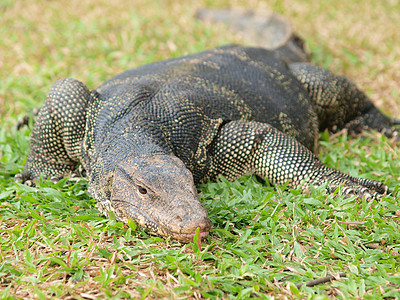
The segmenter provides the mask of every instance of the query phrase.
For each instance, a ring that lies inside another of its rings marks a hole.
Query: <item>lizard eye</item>
[[[141,186],[138,186],[138,189],[139,193],[143,194],[147,194],[147,189]]]

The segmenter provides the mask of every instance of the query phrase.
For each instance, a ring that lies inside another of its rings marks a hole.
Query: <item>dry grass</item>
[[[49,86],[43,86],[43,75],[52,79],[74,75],[81,79],[89,79],[94,86],[104,78],[133,66],[148,62],[154,59],[162,59],[190,52],[200,43],[207,48],[231,41],[239,42],[232,33],[228,32],[221,26],[212,26],[207,37],[201,36],[202,31],[193,19],[197,8],[205,6],[224,7],[228,5],[262,9],[274,10],[288,17],[293,23],[296,31],[304,37],[312,49],[320,51],[316,62],[328,66],[332,70],[348,75],[370,94],[373,100],[389,112],[399,116],[398,84],[400,77],[400,52],[399,48],[400,33],[396,25],[400,19],[399,2],[395,0],[387,1],[341,1],[337,3],[316,0],[304,1],[283,0],[277,1],[220,1],[216,3],[209,1],[197,1],[191,5],[178,1],[151,2],[139,0],[128,2],[119,0],[113,1],[80,1],[75,0],[50,2],[34,1],[25,2],[17,1],[7,7],[4,0],[0,8],[2,12],[1,24],[3,29],[0,51],[0,68],[2,72],[2,81],[9,77],[27,76],[32,82],[29,97],[35,97],[31,104],[43,101],[43,95]],[[4,91],[5,83],[0,98],[1,102],[15,103],[7,110],[14,114],[22,111],[18,106],[19,98],[26,96],[16,92]],[[101,65],[103,76],[96,76],[88,66],[93,60]],[[131,53],[131,60],[125,63],[115,62],[127,53]],[[141,40],[140,53],[132,52],[138,40]],[[41,98],[36,98],[35,90],[36,86],[42,88]],[[145,57],[147,52],[152,53],[151,59]],[[107,58],[108,64],[104,61],[104,56],[112,56]]]

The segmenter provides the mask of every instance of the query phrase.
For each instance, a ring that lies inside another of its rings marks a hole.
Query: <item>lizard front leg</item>
[[[333,193],[340,185],[344,194],[363,196],[370,198],[378,198],[389,189],[381,182],[352,177],[339,171],[330,168],[322,164],[314,154],[294,139],[285,135],[267,124],[256,122],[232,121],[223,127],[213,144],[211,152],[212,160],[209,176],[214,179],[220,173],[231,181],[246,173],[253,171],[258,175],[266,179],[272,184],[281,186],[287,184],[288,188],[296,189],[301,188],[302,192],[309,192],[311,185],[318,186],[327,184],[327,192]]]
[[[25,182],[29,180],[37,180],[40,176],[56,178],[61,178],[73,172],[80,160],[80,145],[84,135],[86,119],[86,108],[90,98],[90,92],[84,84],[74,79],[66,78],[55,83],[50,89],[45,102],[40,110],[31,135],[30,153],[27,159],[24,170],[22,173],[16,175],[15,180]]]

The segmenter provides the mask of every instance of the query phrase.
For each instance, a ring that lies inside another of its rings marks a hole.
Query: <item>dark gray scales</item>
[[[312,152],[319,130],[335,130],[343,128],[356,132],[367,129],[375,129],[391,136],[399,134],[391,126],[393,121],[380,113],[367,97],[349,80],[307,63],[288,63],[280,51],[237,46],[225,46],[190,56],[158,62],[128,71],[114,77],[91,92],[81,83],[73,79],[64,79],[54,84],[40,113],[32,133],[31,150],[24,171],[17,179],[24,181],[37,179],[41,176],[58,178],[70,175],[80,163],[85,168],[89,179],[89,191],[98,202],[99,209],[106,215],[112,210],[117,219],[126,222],[131,218],[153,233],[186,241],[191,240],[197,227],[201,229],[201,236],[206,236],[210,228],[208,217],[197,196],[195,185],[209,179],[214,180],[221,174],[232,180],[251,171],[275,185],[288,184],[288,188],[298,188],[307,193],[312,185],[326,185],[329,193],[342,186],[342,193],[376,199],[387,192],[387,187],[379,182],[355,178],[324,166]]]

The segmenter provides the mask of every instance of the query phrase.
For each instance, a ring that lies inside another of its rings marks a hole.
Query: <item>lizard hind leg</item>
[[[400,120],[388,117],[381,113],[376,107],[372,107],[372,108],[358,117],[348,122],[345,126],[346,129],[348,129],[349,133],[358,134],[365,130],[375,130],[385,135],[390,138],[394,137],[399,138],[399,130],[393,126],[400,126]]]
[[[400,119],[394,118],[390,118],[389,122],[391,126],[396,126],[400,125]]]
[[[50,177],[56,180],[61,178],[73,172],[80,160],[80,145],[84,135],[86,119],[86,108],[90,98],[90,93],[87,87],[82,83],[74,79],[68,78],[59,81],[52,85],[50,89],[45,102],[40,110],[31,135],[30,153],[27,159],[23,173],[15,175],[15,180],[19,182],[25,182],[39,179],[41,175],[45,178]]]
[[[348,130],[350,134],[358,134],[365,130],[375,130],[384,134],[389,137],[398,137],[399,133],[397,129],[392,127],[400,124],[400,120],[392,119],[384,115],[372,102],[363,91],[358,88],[354,82],[344,76],[336,75],[325,69],[306,63],[294,63],[289,65],[290,70],[298,79],[308,93],[311,101],[317,113],[319,120],[320,131],[327,129],[333,131],[339,130],[344,128]]]

